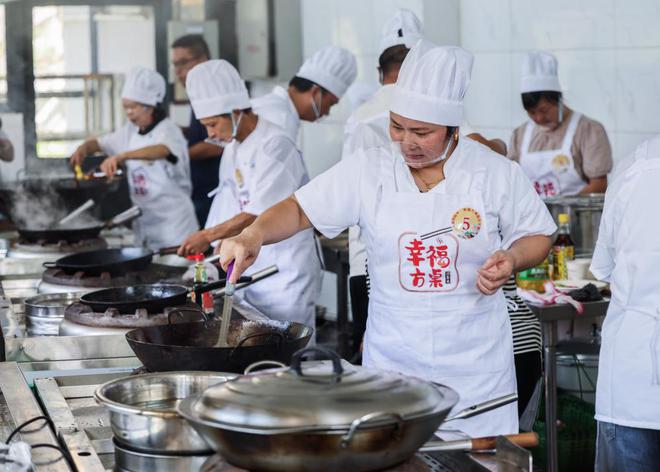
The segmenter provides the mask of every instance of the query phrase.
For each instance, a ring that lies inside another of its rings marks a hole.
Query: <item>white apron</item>
[[[581,114],[573,111],[560,149],[530,152],[529,148],[535,124],[531,121],[526,124],[521,147],[519,163],[532,182],[537,192],[542,198],[546,198],[565,195],[576,195],[587,185],[576,171],[571,149]]]
[[[297,234],[290,238],[275,244],[263,246],[255,263],[251,266],[246,275],[250,275],[272,265],[276,265],[280,271],[271,277],[240,290],[236,294],[271,318],[282,321],[294,321],[315,328],[315,306],[320,294],[322,279],[321,253],[312,228]],[[224,151],[220,172],[220,183],[213,200],[206,224],[206,229],[219,224],[241,213],[251,200],[247,180],[251,178],[251,171],[258,163],[257,155],[253,155],[251,161],[240,166],[235,163],[239,142],[233,142]]]
[[[188,186],[185,185],[186,174],[172,164],[162,159],[156,160],[125,160],[131,199],[142,211],[142,216],[133,223],[137,244],[145,246],[152,250],[181,244],[186,237],[198,229],[194,208],[190,195],[189,176],[188,177]],[[127,151],[153,145],[148,135],[135,134],[131,136]],[[186,156],[177,156],[185,161],[177,164],[177,166],[188,165]]]
[[[504,297],[501,291],[492,296],[481,295],[476,286],[477,270],[496,249],[489,244],[482,190],[485,174],[484,169],[471,173],[459,170],[443,183],[448,187],[425,193],[400,192],[398,181],[403,182],[405,169],[395,163],[392,170],[383,160],[372,241],[367,242],[371,293],[363,356],[365,365],[400,372],[450,386],[460,394],[460,400],[453,412],[478,403],[516,392],[511,331]],[[467,420],[453,421],[440,429],[460,430],[473,437],[518,432],[517,407],[514,403]],[[424,238],[430,233],[453,225],[459,226],[459,232]]]
[[[614,261],[616,265],[610,276],[612,295],[606,318],[603,324],[596,397],[596,419],[625,426],[660,430],[660,293],[657,268],[660,261],[657,245],[649,247],[645,242],[643,247],[635,246],[633,235],[620,247],[615,248]],[[637,216],[643,219],[645,228],[651,234],[658,234],[660,227],[658,220],[651,215],[641,214]],[[655,158],[633,165],[638,166],[635,172],[660,169],[660,159]],[[636,181],[633,177],[623,184],[616,195],[626,196],[633,192]],[[599,267],[601,253],[597,245],[597,251],[594,255],[594,266]],[[626,204],[627,211],[636,211]]]

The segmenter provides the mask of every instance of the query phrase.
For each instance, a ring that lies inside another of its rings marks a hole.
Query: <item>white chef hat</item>
[[[166,83],[164,78],[156,71],[142,67],[134,67],[127,75],[122,89],[121,98],[137,102],[145,105],[154,106],[163,101],[166,91]]]
[[[532,51],[524,58],[522,63],[521,86],[521,93],[537,92],[544,91],[552,91],[561,92],[561,89],[558,77],[558,62],[554,55],[548,52],[542,51]]]
[[[463,121],[463,99],[469,85],[473,62],[473,55],[466,50],[455,46],[438,46],[422,38],[408,53],[401,67],[395,87],[390,109],[393,112],[411,119],[448,126],[460,126]]]
[[[327,90],[340,99],[356,78],[357,74],[357,63],[354,55],[347,50],[343,48],[335,46],[327,46],[317,51],[307,60],[303,64],[296,74],[297,77],[303,78],[313,82]]]
[[[241,109],[246,109],[251,107],[249,96],[244,82],[235,68],[227,61],[219,59],[204,62],[197,65],[188,72],[186,83],[186,91],[190,101],[196,118],[200,119],[230,113],[234,110]]]
[[[398,9],[395,13],[384,26],[382,32],[379,49],[379,56],[388,48],[399,45],[404,45],[409,49],[413,47],[418,40],[422,38],[422,24],[418,17],[411,11],[407,9]]]

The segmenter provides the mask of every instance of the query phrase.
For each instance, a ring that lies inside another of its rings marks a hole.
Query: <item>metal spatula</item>
[[[217,343],[217,346],[227,346],[227,336],[230,324],[232,309],[233,297],[235,290],[234,284],[229,282],[232,273],[233,271],[234,263],[233,261],[228,265],[227,274],[223,304],[222,316],[219,335]]]

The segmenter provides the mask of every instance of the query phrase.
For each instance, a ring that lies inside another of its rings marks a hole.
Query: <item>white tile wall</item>
[[[466,117],[472,126],[486,136],[501,137],[504,133],[508,143],[511,130],[527,119],[520,100],[519,89],[520,62],[525,53],[534,49],[547,49],[558,57],[560,79],[568,105],[604,124],[612,143],[615,160],[621,159],[643,140],[660,132],[660,115],[657,111],[660,97],[660,2],[655,0],[500,0],[461,0],[460,5],[460,42],[476,55],[471,87],[466,98]]]

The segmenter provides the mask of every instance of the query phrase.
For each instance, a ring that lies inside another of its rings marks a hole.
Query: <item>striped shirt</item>
[[[502,286],[507,304],[507,308],[512,326],[514,354],[520,354],[532,352],[540,352],[542,347],[541,334],[541,327],[538,319],[521,298],[517,295],[516,288],[515,276],[512,275],[510,279]]]

